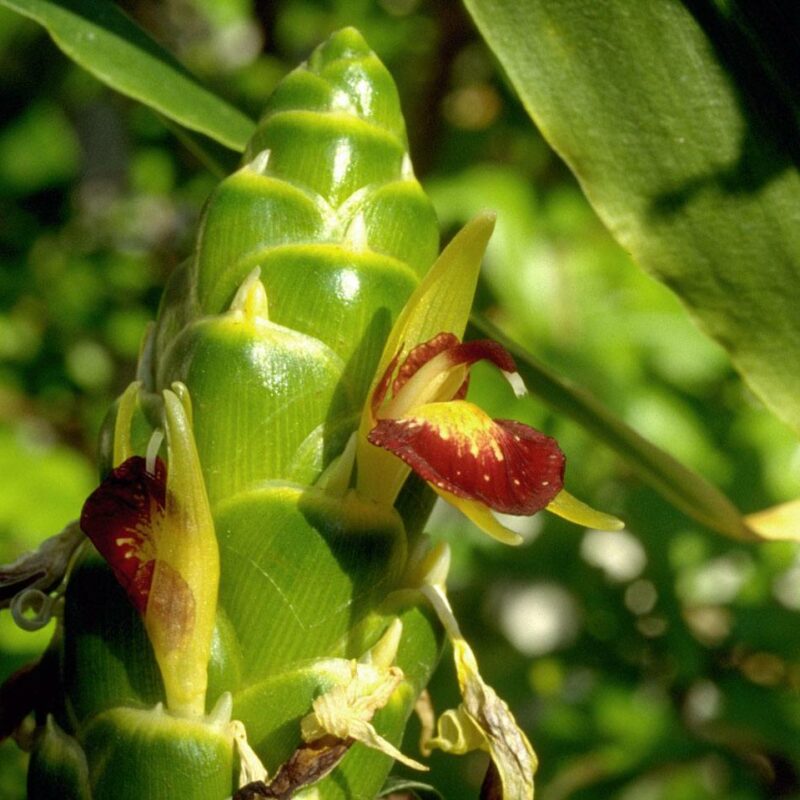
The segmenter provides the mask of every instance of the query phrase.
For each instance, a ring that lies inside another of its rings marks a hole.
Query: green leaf
[[[735,366],[770,409],[800,432],[800,345],[798,264],[800,260],[800,182],[797,171],[800,106],[792,64],[795,29],[781,20],[781,5],[759,7],[757,16],[748,18],[742,2],[686,0],[682,2],[566,0],[466,0],[466,5],[542,133],[572,169],[601,218],[637,262],[677,292],[702,328],[726,348]]]
[[[518,370],[528,389],[545,403],[560,413],[568,415],[622,457],[635,469],[637,474],[671,503],[702,524],[719,533],[740,540],[752,540],[758,537],[748,527],[738,510],[729,499],[705,479],[641,436],[589,393],[557,377],[531,355],[506,337],[495,327],[485,319],[473,317],[468,337],[488,337],[499,342],[511,352],[516,361]]]
[[[164,116],[192,130],[203,134],[234,150],[243,151],[247,141],[255,128],[254,123],[245,115],[201,86],[177,60],[152,39],[112,3],[89,0],[64,0],[60,2],[45,0],[0,0],[8,8],[34,20],[45,27],[57,46],[69,57],[100,80],[116,90],[151,107]]]

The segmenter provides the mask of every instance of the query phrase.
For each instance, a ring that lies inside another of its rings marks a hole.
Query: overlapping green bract
[[[300,741],[299,719],[326,685],[325,659],[358,657],[375,643],[391,618],[399,615],[404,625],[397,661],[410,685],[376,717],[383,736],[398,743],[415,694],[425,685],[438,655],[438,637],[429,613],[415,606],[381,607],[399,583],[408,555],[406,526],[396,510],[348,495],[339,500],[312,486],[324,467],[340,452],[356,424],[389,329],[438,250],[437,223],[430,203],[412,174],[398,98],[391,77],[355,30],[344,30],[335,35],[278,86],[250,143],[242,168],[221,183],[208,201],[193,255],[172,275],[138,370],[143,384],[132,416],[131,447],[142,455],[159,420],[162,392],[180,382],[189,389],[194,436],[219,541],[221,569],[218,616],[209,667],[208,712],[226,691],[232,694],[233,716],[245,723],[251,744],[271,771],[290,755]],[[164,747],[175,719],[152,705],[163,698],[160,678],[137,615],[95,555],[86,555],[75,570],[68,590],[62,653],[65,707],[56,711],[58,726],[83,742],[87,770],[93,800],[129,795],[133,771],[148,770],[148,786],[161,786],[166,794],[220,800],[219,786],[234,786],[237,771],[219,734],[202,735],[183,755]],[[388,757],[356,746],[321,788],[322,798],[377,793],[391,763]],[[114,465],[113,443],[127,423],[110,414],[100,460],[105,471]],[[50,758],[41,753],[31,779],[39,798],[47,790]],[[204,749],[221,754],[218,769],[209,771]],[[206,766],[192,773],[195,757]]]
[[[346,363],[348,379],[358,388],[369,381],[389,325],[438,251],[438,231],[432,206],[412,173],[397,93],[388,72],[353,29],[341,31],[313,55],[307,66],[293,71],[277,88],[247,149],[243,168],[221,183],[209,201],[201,225],[196,256],[170,281],[159,317],[156,341],[157,364],[167,360],[169,343],[189,319],[226,310],[239,286],[253,268],[259,266],[269,301],[271,321],[323,341]]]

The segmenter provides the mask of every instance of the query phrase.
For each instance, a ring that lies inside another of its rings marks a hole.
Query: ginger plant
[[[137,376],[109,412],[100,440],[100,485],[86,501],[79,522],[0,573],[3,602],[28,627],[58,617],[54,642],[36,665],[10,678],[4,692],[17,695],[17,739],[32,751],[27,790],[31,799],[59,796],[84,799],[369,798],[378,797],[394,760],[425,769],[399,750],[405,725],[415,706],[431,718],[423,692],[447,639],[452,646],[463,703],[425,727],[423,751],[435,747],[457,754],[483,748],[492,756],[482,795],[516,800],[533,797],[536,757],[504,701],[484,682],[446,597],[447,547],[432,543],[422,530],[437,493],[490,535],[510,546],[520,542],[491,512],[531,515],[545,509],[591,527],[618,528],[618,520],[588,508],[563,490],[565,457],[554,440],[518,422],[492,419],[465,398],[471,365],[484,359],[502,371],[517,394],[524,390],[511,356],[494,341],[462,341],[493,216],[483,213],[466,226],[439,255],[435,212],[413,174],[397,94],[390,75],[353,28],[333,35],[277,87],[247,148],[241,168],[221,182],[207,203],[193,254],[170,276],[157,317],[143,343]]]

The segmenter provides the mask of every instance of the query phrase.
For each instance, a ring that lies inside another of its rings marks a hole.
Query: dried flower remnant
[[[489,752],[491,763],[482,796],[506,798],[504,800],[532,800],[534,795],[534,777],[538,764],[535,752],[507,705],[481,677],[474,653],[464,638],[449,603],[445,585],[450,559],[449,548],[444,543],[423,556],[418,565],[419,589],[432,605],[451,643],[462,702],[457,708],[446,711],[438,718],[435,737],[423,728],[422,752],[438,749],[457,755],[480,749]]]

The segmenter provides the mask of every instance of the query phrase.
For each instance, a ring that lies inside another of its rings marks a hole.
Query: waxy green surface
[[[234,788],[233,743],[228,735],[203,721],[177,718],[157,709],[116,708],[95,716],[83,730],[82,737],[88,763],[93,800],[173,800],[177,797],[194,798],[229,797]]]
[[[403,587],[409,547],[406,521],[416,540],[430,504],[411,490],[402,513],[351,493],[336,498],[312,486],[326,465],[341,452],[357,423],[389,331],[439,249],[435,213],[411,171],[397,94],[390,75],[353,29],[336,34],[281,84],[270,101],[246,153],[244,166],[220,184],[207,203],[194,254],[171,276],[139,372],[143,385],[133,419],[132,448],[141,455],[159,419],[160,394],[177,380],[187,385],[192,404],[193,429],[220,548],[221,578],[205,708],[210,712],[225,691],[233,695],[233,717],[245,723],[250,742],[272,773],[300,744],[300,721],[317,695],[331,687],[330,659],[356,659],[370,649],[398,615],[404,623],[397,661],[407,680],[374,719],[379,732],[398,746],[415,700],[438,661],[442,633],[424,602],[404,592],[404,605],[393,606],[392,592]],[[164,698],[161,678],[140,619],[102,561],[90,550],[76,567],[67,596],[62,654],[67,751],[85,754],[93,800],[141,797],[221,800],[231,794],[238,774],[229,735],[201,720],[181,720],[153,707]],[[376,796],[393,760],[357,744],[318,787],[320,799]],[[43,739],[32,772],[34,782],[61,768],[50,739]],[[248,306],[236,293],[257,267],[267,302]],[[111,410],[101,444],[101,470],[111,468],[116,411]]]
[[[165,387],[178,380],[191,387],[195,438],[201,458],[207,490],[212,506],[270,479],[286,478],[307,484],[317,478],[324,462],[342,450],[355,412],[352,389],[347,384],[342,360],[320,341],[262,319],[249,320],[238,314],[204,318],[186,328],[176,339],[159,377],[159,385]]]
[[[389,73],[353,29],[335,35],[283,81],[272,96],[246,152],[244,166],[220,184],[210,198],[201,223],[195,256],[170,279],[159,315],[154,351],[157,372],[163,372],[172,339],[193,319],[226,311],[243,280],[258,266],[268,296],[271,321],[324,342],[345,361],[346,380],[355,388],[357,404],[363,401],[389,328],[421,277],[435,259],[438,248],[438,228],[432,205],[415,179],[406,150],[406,138],[397,93]]]

